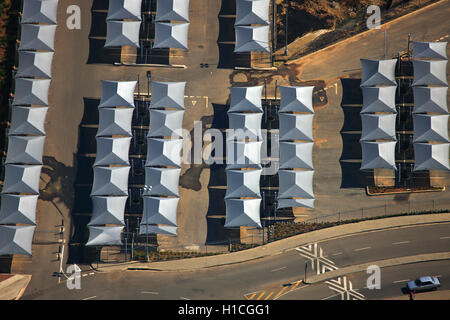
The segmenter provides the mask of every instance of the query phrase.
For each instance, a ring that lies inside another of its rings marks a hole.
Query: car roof
[[[429,276],[423,276],[425,277],[421,277],[419,278],[420,282],[433,282],[433,279]]]

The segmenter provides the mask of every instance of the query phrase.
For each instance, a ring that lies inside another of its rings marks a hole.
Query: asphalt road
[[[325,298],[331,295],[329,291],[322,289],[322,284],[308,289],[298,282],[304,278],[305,259],[293,250],[278,255],[236,265],[217,267],[206,270],[187,272],[176,272],[128,271],[124,272],[100,273],[85,272],[81,278],[81,290],[68,290],[64,283],[37,294],[25,295],[22,299],[169,299],[173,300],[186,299],[210,299],[214,300],[225,299],[249,299],[258,300],[278,298],[307,299]],[[440,251],[447,251],[450,246],[450,223],[420,226],[374,232],[327,241],[317,244],[324,250],[324,254],[339,267],[385,259],[394,256],[409,256]],[[432,270],[425,264],[420,263],[407,275],[408,279],[424,273],[440,274],[444,277],[448,276],[448,262],[436,263]],[[369,292],[367,297],[379,299],[395,295],[396,286],[385,293],[383,289],[372,296]],[[363,289],[364,275],[356,275],[354,289]],[[389,281],[402,280],[400,271],[385,278]],[[371,249],[357,250],[368,245],[363,241],[367,236]],[[396,243],[410,241],[412,245]],[[314,274],[310,267],[307,276]],[[419,240],[423,245],[413,245]],[[297,286],[284,286],[289,283]],[[339,255],[333,255],[339,252],[344,252]],[[307,293],[312,289],[310,297]]]

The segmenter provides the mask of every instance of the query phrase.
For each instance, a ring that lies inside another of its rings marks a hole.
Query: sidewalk
[[[279,254],[297,247],[305,245],[358,234],[368,232],[410,226],[429,224],[450,222],[450,213],[442,214],[427,214],[421,215],[396,217],[373,220],[347,224],[314,231],[269,243],[265,245],[254,248],[227,254],[195,258],[147,263],[135,262],[131,262],[113,265],[109,264],[99,264],[98,270],[104,272],[111,272],[128,270],[130,269],[160,271],[190,271],[205,268],[234,264],[249,261]]]
[[[20,275],[4,274],[0,274],[0,300],[17,300],[21,297],[28,285],[31,279],[31,275]]]

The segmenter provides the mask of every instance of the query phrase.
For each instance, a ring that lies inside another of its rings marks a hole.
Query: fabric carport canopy
[[[29,194],[38,195],[39,193],[39,182],[42,165],[23,165],[5,164],[5,176],[3,188],[1,193],[25,193]]]
[[[424,87],[417,86],[413,87],[414,99],[414,106],[413,113],[423,113],[427,112],[440,113],[448,113],[447,99],[447,95],[448,87]]]
[[[115,225],[125,225],[124,219],[124,215],[126,202],[128,197],[126,196],[92,196],[93,209],[92,216],[87,226],[112,224]]]
[[[0,255],[13,255],[15,254],[32,256],[32,242],[36,226],[14,226],[0,225]]]
[[[85,246],[118,246],[122,245],[121,236],[123,226],[113,227],[92,226],[88,226],[89,232],[89,239]]]
[[[231,87],[230,90],[231,99],[230,106],[228,111],[229,113],[236,112],[257,112],[255,113],[263,112],[261,97],[262,96],[263,86],[255,86],[251,87]]]
[[[226,169],[253,168],[261,169],[261,161],[262,141],[249,142],[239,141],[227,141],[227,153],[226,157],[227,165]]]
[[[414,114],[413,117],[414,127],[414,131],[413,142],[425,142],[429,141],[442,142],[449,142],[448,127],[448,123],[449,115],[434,115],[418,114]]]
[[[396,86],[395,69],[397,61],[396,59],[384,60],[379,60],[361,59],[362,69],[362,76],[361,87],[378,86]]]
[[[112,20],[136,20],[141,21],[141,6],[142,0],[109,0],[108,14],[106,19],[107,21]]]
[[[139,235],[156,234],[162,234],[176,236],[177,234],[177,227],[161,225],[148,225],[140,224],[139,233]]]
[[[186,82],[159,82],[153,81],[152,84],[151,100],[150,107],[151,109],[162,108],[171,108],[183,110],[185,109],[184,102],[184,96],[185,92]]]
[[[16,106],[12,108],[11,123],[9,130],[9,135],[45,135],[45,130],[44,126],[47,110],[48,112],[48,107],[20,107]]]
[[[280,169],[289,169],[293,168],[306,169],[313,170],[313,159],[312,155],[314,143],[312,142],[301,143],[287,142],[279,142],[280,154]]]
[[[235,34],[236,40],[234,52],[240,53],[241,52],[265,52],[270,53],[269,42],[269,26],[235,26]]]
[[[261,228],[260,211],[261,199],[225,199],[226,207],[226,215],[225,228],[231,228],[244,226],[248,227],[252,227]]]
[[[23,224],[36,225],[36,209],[37,205],[38,195],[23,195],[5,194],[1,194],[0,224]]]
[[[178,21],[189,22],[189,0],[157,0],[156,22],[167,21]]]
[[[19,66],[15,77],[28,77],[47,78],[47,79],[51,78],[51,71],[52,61],[54,53],[52,52],[46,52],[24,51],[19,51]]]
[[[313,185],[313,181],[314,171],[282,170],[278,170],[279,178],[279,190],[278,199],[289,198],[299,198],[314,199]]]
[[[97,137],[97,152],[95,161],[94,166],[113,165],[129,165],[129,152],[131,137],[116,137],[112,138],[106,137]]]
[[[91,196],[107,196],[109,195],[114,196],[128,196],[128,179],[130,168],[129,166],[123,167],[102,167],[98,166],[93,168],[94,172],[94,176],[93,185],[92,189]]]
[[[388,140],[392,141],[396,140],[396,114],[361,114],[362,128],[361,141],[380,140]]]
[[[227,178],[227,188],[226,192],[225,199],[233,198],[248,197],[261,198],[260,189],[260,180],[262,169],[255,170],[226,170]]]
[[[6,158],[6,164],[21,164],[38,165],[42,165],[43,147],[44,149],[45,136],[9,136],[7,157]]]
[[[236,0],[236,20],[235,25],[247,25],[256,24],[269,25],[269,10],[270,0]]]
[[[447,60],[429,61],[413,60],[414,77],[413,86],[424,86],[429,85],[446,86],[448,85],[446,72],[447,68]]]
[[[314,208],[314,205],[315,199],[298,199],[290,198],[292,199],[286,198],[288,199],[280,199],[278,200],[277,209],[287,208],[292,207],[299,207]]]
[[[362,161],[361,170],[366,170],[370,169],[383,168],[397,170],[395,163],[395,149],[396,143],[395,141],[381,142],[377,142],[361,141],[362,151]]]
[[[363,104],[362,108],[361,113],[388,112],[396,113],[395,98],[397,88],[394,86],[389,86],[387,87],[362,87],[363,99]]]
[[[170,166],[181,167],[181,152],[183,144],[183,139],[169,139],[147,138],[147,158],[145,166]]]
[[[450,170],[449,157],[450,143],[439,143],[435,144],[425,143],[414,143],[414,148],[415,160],[414,171],[427,170],[441,170],[446,171]]]
[[[56,25],[46,25],[26,24],[21,25],[21,38],[19,47],[19,51],[28,50],[54,51],[54,42],[56,27]]]
[[[112,81],[102,80],[102,95],[100,103],[98,107],[100,108],[121,106],[124,107],[134,107],[134,93],[137,81]]]
[[[183,136],[182,131],[182,127],[184,112],[183,110],[164,110],[150,109],[150,124],[148,133],[147,137],[165,137],[180,138]]]
[[[58,0],[23,0],[23,12],[21,22],[22,24],[35,23],[53,24],[57,24],[57,14]]]
[[[227,139],[233,139],[235,136],[238,140],[249,139],[254,140],[258,140],[262,139],[261,123],[262,119],[263,113],[228,113],[229,123],[229,127],[230,131],[228,135],[227,134]]]
[[[98,130],[96,136],[109,136],[116,135],[127,136],[131,137],[132,135],[131,125],[132,125],[133,108],[99,108],[99,125]]]
[[[189,23],[173,23],[157,22],[155,28],[155,40],[153,48],[176,48],[181,49],[188,50],[188,37]]]
[[[280,125],[279,138],[280,141],[293,140],[301,140],[311,142],[313,141],[313,132],[312,128],[314,115],[312,114],[292,114],[280,113],[279,116]]]
[[[177,227],[177,210],[178,206],[179,198],[172,198],[150,197],[143,197],[144,203],[144,209],[141,224],[147,225],[152,224],[159,224]]]
[[[280,86],[281,102],[279,112],[301,112],[314,113],[313,104],[313,94],[314,86],[294,87]]]
[[[141,25],[141,21],[111,21],[107,21],[107,34],[106,38],[105,47],[119,47],[123,46],[140,47],[139,41],[139,37]]]
[[[447,45],[447,42],[426,42],[412,41],[413,52],[412,57],[416,59],[419,58],[444,59],[447,59],[446,49]]]
[[[51,79],[37,79],[15,78],[15,92],[14,96],[13,105],[31,105],[48,106],[48,96]]]
[[[179,196],[179,180],[181,169],[177,168],[163,168],[145,167],[145,186],[144,190],[143,195],[147,196]]]

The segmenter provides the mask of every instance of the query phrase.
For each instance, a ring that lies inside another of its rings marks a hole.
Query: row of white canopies
[[[58,0],[24,0],[21,21],[21,36],[18,55],[18,68],[15,74],[15,88],[10,127],[8,133],[8,147],[5,165],[5,178],[1,198],[0,221],[0,255],[7,254],[14,254],[31,255],[32,241],[36,225],[36,210],[39,193],[39,185],[45,138],[45,130],[44,126],[48,105],[48,96],[51,80],[51,69],[54,52],[54,38],[55,34]]]
[[[189,0],[157,0],[157,5],[155,29],[155,40],[152,48],[176,48],[188,50],[189,8]],[[139,38],[142,20],[141,15],[141,10],[142,0],[109,0],[109,7],[106,21],[107,25],[107,38],[105,43],[105,47],[112,47],[125,46],[140,47],[140,43]]]
[[[261,120],[264,112],[261,99],[263,86],[231,88],[231,101],[228,113],[230,130],[227,139],[227,189],[225,197],[226,209],[226,217],[225,226],[230,228],[243,226],[254,227],[261,227],[260,214],[261,195],[260,190],[260,178],[262,173],[261,156],[262,147]],[[312,125],[314,113],[312,99],[313,87],[280,87],[281,97],[281,104],[279,110],[280,129],[279,134],[280,153],[279,164],[279,183],[278,208],[293,207],[306,207],[313,208],[314,201],[313,182],[313,163],[312,159],[313,143]]]
[[[94,165],[94,181],[91,194],[93,205],[93,211],[91,219],[88,225],[89,233],[88,246],[121,245],[121,231],[124,225],[124,219],[125,207],[128,196],[128,180],[130,168],[129,157],[129,150],[132,134],[131,126],[134,107],[134,93],[137,81],[102,81],[102,96],[99,106],[99,127],[97,133],[97,153]],[[147,139],[147,159],[145,165],[145,187],[143,191],[144,210],[140,228],[140,234],[165,234],[176,235],[177,229],[176,217],[179,198],[179,192],[178,187],[181,168],[181,161],[182,135],[181,131],[184,112],[184,102],[185,82],[152,82],[152,96],[150,106],[150,124]],[[174,139],[164,139],[169,137]]]
[[[415,160],[414,170],[449,170],[449,149],[447,96],[446,59],[446,42],[413,42],[413,57],[414,79],[412,83],[414,99],[413,117],[414,129],[413,137]],[[396,169],[395,158],[396,134],[396,113],[395,96],[396,92],[395,67],[398,60],[373,60],[361,59],[363,71],[361,86],[363,94],[363,104],[361,112],[362,127],[361,142],[363,156],[361,170],[380,168]]]

